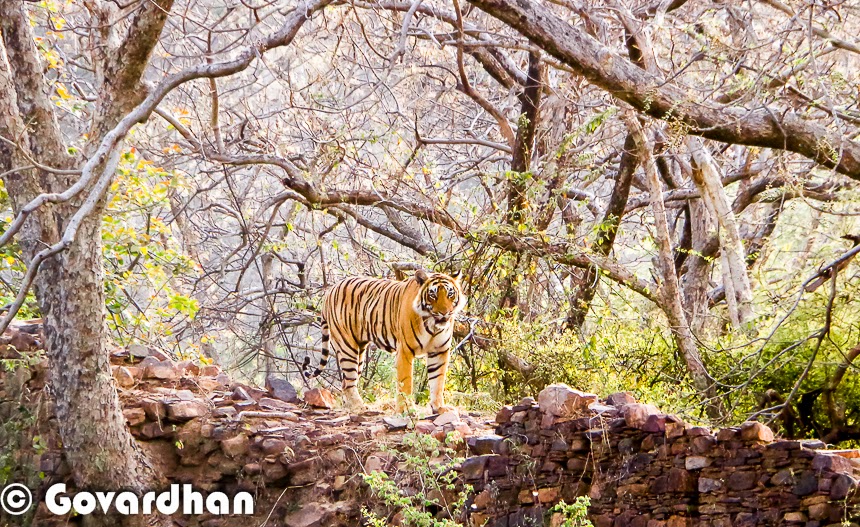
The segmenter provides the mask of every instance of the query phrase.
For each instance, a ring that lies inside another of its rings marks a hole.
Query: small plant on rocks
[[[468,486],[457,489],[457,474],[454,467],[463,460],[454,457],[455,451],[442,443],[428,435],[408,432],[403,438],[404,449],[392,451],[397,461],[403,464],[403,474],[410,474],[412,479],[408,485],[394,479],[381,470],[362,475],[372,492],[392,514],[401,517],[401,525],[412,527],[459,527],[463,524],[455,520],[463,509],[467,497],[472,489]],[[363,507],[362,516],[369,525],[380,526],[389,524],[379,514]],[[456,438],[448,437],[452,441]]]

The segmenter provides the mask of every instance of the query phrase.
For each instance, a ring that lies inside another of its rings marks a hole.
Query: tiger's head
[[[414,278],[420,287],[418,294],[415,299],[413,306],[417,314],[421,317],[426,329],[433,334],[452,327],[455,316],[465,307],[466,299],[459,282],[459,271],[453,276],[441,273],[427,274],[424,270],[419,270],[415,273]]]

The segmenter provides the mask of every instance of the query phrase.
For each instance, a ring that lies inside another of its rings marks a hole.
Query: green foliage
[[[197,300],[187,296],[182,280],[197,274],[196,264],[181,251],[165,218],[171,210],[171,195],[185,186],[181,173],[166,171],[138,155],[133,148],[123,153],[111,191],[111,196],[102,224],[102,237],[106,271],[105,284],[110,327],[123,342],[140,341],[170,347],[170,338],[193,319],[200,307]],[[185,352],[192,356],[199,355],[192,349]]]
[[[389,450],[405,468],[402,473],[414,479],[408,483],[413,488],[421,491],[414,494],[407,491],[403,482],[395,481],[384,472],[376,471],[361,476],[389,514],[399,513],[403,519],[401,525],[408,527],[458,527],[462,525],[455,520],[463,508],[467,497],[472,489],[468,486],[458,489],[456,484],[457,474],[453,469],[462,459],[454,458],[454,450],[428,435],[416,433],[409,433],[404,435],[401,449]],[[361,516],[370,526],[381,526],[389,524],[378,513],[364,508]],[[459,439],[449,434],[446,444]]]
[[[562,500],[551,509],[550,512],[560,513],[563,517],[563,522],[557,527],[594,527],[588,518],[588,507],[590,504],[590,499],[586,496],[581,496],[576,498],[574,504],[568,504]]]

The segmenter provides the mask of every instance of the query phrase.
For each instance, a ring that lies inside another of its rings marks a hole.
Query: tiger
[[[463,309],[467,301],[460,283],[460,274],[429,273],[419,269],[413,276],[402,281],[364,277],[351,277],[340,281],[324,294],[321,325],[322,341],[322,353],[319,365],[311,375],[307,373],[311,357],[305,357],[303,367],[306,377],[313,378],[319,375],[327,365],[332,347],[342,374],[342,389],[346,406],[353,411],[364,411],[366,406],[357,389],[357,382],[361,374],[367,347],[371,343],[388,352],[394,353],[397,379],[396,410],[399,414],[409,406],[413,388],[413,360],[426,355],[431,407],[435,414],[452,410],[444,402],[445,380],[449,364],[455,318]]]

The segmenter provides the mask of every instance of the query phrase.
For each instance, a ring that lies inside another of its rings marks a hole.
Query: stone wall
[[[820,442],[775,440],[770,429],[756,421],[715,432],[690,425],[649,405],[636,403],[629,394],[615,394],[602,402],[558,384],[542,391],[539,402],[527,397],[517,406],[502,408],[497,417],[497,435],[471,438],[468,445],[476,455],[463,463],[462,478],[477,489],[470,515],[471,524],[492,527],[528,525],[530,521],[543,522],[549,508],[561,498],[570,503],[579,495],[591,496],[590,516],[596,527],[776,526],[787,525],[814,527],[856,521],[858,512],[856,451],[826,451]]]
[[[174,362],[142,346],[114,352],[114,376],[132,433],[170,483],[191,483],[198,491],[253,492],[257,504],[255,518],[202,516],[177,518],[181,526],[223,527],[256,525],[298,527],[357,526],[361,521],[361,507],[377,505],[360,475],[378,469],[398,476],[407,488],[409,477],[391,454],[407,429],[442,439],[452,431],[464,438],[459,453],[467,458],[459,468],[461,481],[474,487],[463,522],[470,526],[502,527],[561,525],[549,509],[561,499],[570,503],[583,494],[591,497],[590,516],[596,527],[661,527],[787,525],[814,527],[854,522],[858,515],[857,451],[827,451],[821,443],[777,440],[766,426],[754,422],[716,432],[687,424],[625,394],[614,394],[602,401],[559,384],[491,416],[461,413],[421,419],[406,419],[378,411],[354,416],[332,407],[333,399],[325,390],[308,390],[301,399],[290,386],[273,379],[263,388],[235,382],[216,367]],[[34,488],[38,502],[50,484],[64,481],[73,489],[69,468],[64,460],[44,388],[46,363],[36,354],[11,353],[0,340],[0,358],[13,358],[19,366],[0,374],[0,474]],[[53,518],[42,504],[29,517],[0,517],[0,525],[76,525],[81,518]]]

